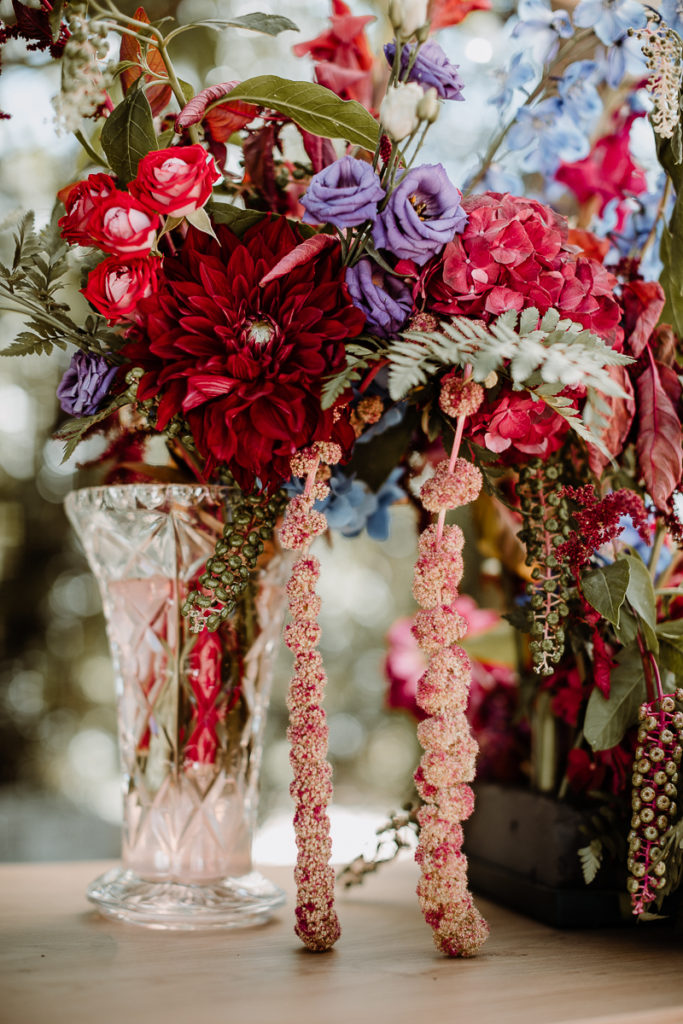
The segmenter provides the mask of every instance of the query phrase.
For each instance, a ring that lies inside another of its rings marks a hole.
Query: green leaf
[[[659,642],[659,654],[662,664],[677,677],[683,676],[683,619],[662,622],[657,625],[656,631]]]
[[[640,704],[647,699],[647,695],[643,665],[639,650],[636,644],[632,644],[620,651],[617,657],[617,667],[612,670],[610,682],[610,697],[606,699],[596,686],[592,691],[587,705],[583,729],[584,735],[594,751],[610,749],[620,742],[628,728],[637,723]]]
[[[620,617],[619,626],[615,628],[617,638],[622,646],[627,646],[635,640],[638,633],[636,616],[635,616],[626,602],[620,610]]]
[[[238,99],[263,107],[276,110],[310,133],[327,138],[340,138],[371,151],[375,149],[379,135],[379,125],[368,111],[355,100],[342,100],[327,88],[310,82],[292,81],[272,75],[263,75],[244,81],[219,102],[230,102]]]
[[[136,176],[139,160],[152,150],[157,149],[157,138],[155,133],[151,109],[143,89],[130,89],[123,101],[116,107],[104,124],[101,135],[101,144],[112,169],[125,185]]]
[[[205,19],[198,23],[203,26],[220,28],[227,27],[235,27],[263,33],[273,37],[286,30],[299,31],[299,27],[288,18],[281,15],[272,15],[255,12],[233,18],[227,19]]]
[[[604,854],[602,841],[598,838],[594,838],[589,845],[578,850],[578,854],[581,864],[582,872],[585,883],[588,885],[594,880],[602,864]]]
[[[217,224],[227,225],[239,238],[249,228],[260,222],[267,215],[259,211],[247,210],[229,204],[212,201],[207,206],[211,219]]]
[[[620,610],[625,599],[630,577],[630,568],[628,562],[624,559],[619,559],[610,565],[593,570],[581,577],[581,591],[588,602],[604,618],[615,626],[619,626]]]
[[[66,441],[62,458],[62,462],[66,462],[75,451],[80,441],[88,430],[97,423],[103,421],[119,408],[130,403],[130,399],[125,393],[118,397],[104,409],[92,415],[68,420],[64,423],[54,436],[58,439]]]
[[[648,649],[656,654],[659,648],[656,632],[656,600],[654,588],[650,574],[642,559],[636,556],[625,556],[630,568],[630,575],[626,598],[638,617],[640,626]]]

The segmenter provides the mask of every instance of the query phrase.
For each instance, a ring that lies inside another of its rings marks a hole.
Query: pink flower
[[[137,307],[140,300],[154,293],[157,287],[157,276],[161,261],[155,257],[133,257],[125,260],[115,256],[110,256],[97,265],[89,274],[86,287],[81,290],[86,299],[111,323],[137,320]]]
[[[150,152],[140,160],[135,180],[130,184],[130,191],[144,207],[153,213],[183,217],[191,214],[205,205],[211,195],[213,187],[221,178],[210,155],[198,144],[189,146],[169,148]]]
[[[62,237],[71,243],[89,246],[94,244],[88,226],[90,217],[97,203],[116,191],[116,183],[107,173],[90,174],[86,179],[66,187],[59,192],[58,196],[64,204],[67,213],[58,221]]]
[[[87,228],[90,235],[90,242],[104,251],[121,257],[146,256],[151,250],[160,221],[158,216],[149,213],[138,200],[126,192],[115,191],[101,201],[96,203],[88,219]]]
[[[489,399],[469,421],[468,432],[473,441],[491,451],[501,454],[506,453],[506,460],[517,461],[526,457],[546,457],[560,448],[569,427],[566,421],[541,401],[535,401],[527,395],[503,387],[496,399]]]

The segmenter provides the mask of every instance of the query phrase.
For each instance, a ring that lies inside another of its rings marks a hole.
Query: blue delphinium
[[[562,102],[562,113],[583,124],[589,124],[598,118],[603,112],[603,103],[597,88],[601,76],[599,66],[595,61],[581,60],[569,65],[557,84],[558,94]]]
[[[517,10],[518,20],[513,30],[513,35],[523,40],[528,51],[539,62],[544,63],[552,59],[557,52],[561,39],[573,36],[572,24],[567,11],[555,10],[542,0],[520,0]]]
[[[488,102],[502,110],[511,105],[515,97],[516,92],[520,90],[527,91],[525,87],[538,78],[538,72],[534,64],[530,62],[523,51],[514,55],[508,68],[502,69],[496,73],[501,85],[500,91],[491,97]]]
[[[365,529],[372,539],[382,541],[388,539],[390,523],[389,509],[391,505],[405,497],[405,491],[397,484],[404,471],[401,467],[395,468],[375,494],[365,482],[345,474],[338,467],[334,467],[329,481],[330,493],[326,498],[315,503],[315,510],[324,512],[329,528],[346,537],[355,537]],[[303,493],[304,482],[295,478],[284,486],[289,495]]]
[[[666,25],[675,31],[679,36],[683,37],[683,2],[680,0],[661,0],[659,7],[659,12]]]
[[[532,108],[524,107],[518,112],[516,121],[508,133],[507,142],[511,149],[522,149],[534,145],[522,158],[522,168],[527,171],[539,171],[549,176],[553,175],[562,162],[571,162],[586,157],[590,149],[590,141],[584,128],[578,125],[569,115],[565,114],[562,100],[556,96],[542,101]]]
[[[647,18],[644,8],[637,0],[581,0],[573,13],[574,26],[592,29],[603,43],[610,44],[628,34],[629,29],[637,29],[645,26]]]

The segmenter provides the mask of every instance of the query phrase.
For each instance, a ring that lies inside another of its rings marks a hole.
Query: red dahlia
[[[335,440],[348,450],[355,439],[347,420],[319,406],[322,378],[344,366],[344,340],[358,335],[365,317],[352,305],[345,287],[338,250],[327,250],[324,258],[300,265],[261,288],[259,281],[303,240],[286,220],[273,218],[248,230],[241,239],[224,226],[216,226],[218,241],[191,228],[178,255],[165,259],[157,293],[140,303],[140,329],[134,328],[124,353],[131,362],[146,369],[138,390],[140,400],[159,396],[158,426],[163,429],[174,415],[182,414],[191,428],[197,447],[207,462],[207,475],[219,463],[226,464],[242,487],[250,488],[258,478],[265,488],[289,478],[290,454],[315,440]]]

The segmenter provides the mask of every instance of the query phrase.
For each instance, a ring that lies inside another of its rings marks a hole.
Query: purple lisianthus
[[[373,228],[373,239],[377,249],[385,249],[401,259],[409,259],[422,266],[458,233],[465,229],[467,216],[460,203],[462,193],[451,183],[442,164],[420,166],[407,172],[392,193],[386,206],[375,222]]]
[[[462,94],[464,83],[458,73],[460,67],[451,63],[441,46],[433,41],[427,41],[420,48],[407,80],[421,85],[425,88],[434,87],[441,98],[452,100],[462,101],[466,98]],[[404,75],[416,44],[405,44],[401,54],[401,70]],[[396,47],[396,43],[390,43],[384,46],[384,52],[389,64],[393,63]]]
[[[377,204],[385,195],[378,176],[370,165],[364,161],[345,156],[326,167],[312,177],[309,187],[301,201],[306,210],[304,222],[318,224],[328,222],[339,228],[347,228],[375,218],[377,214]]]
[[[402,327],[413,306],[411,291],[399,277],[389,274],[368,258],[364,258],[346,270],[346,282],[353,304],[365,314],[367,327],[382,337],[390,337]]]
[[[63,410],[71,415],[79,417],[91,415],[97,412],[117,371],[117,366],[111,366],[102,356],[77,351],[73,356],[69,367],[64,374],[56,392]]]

